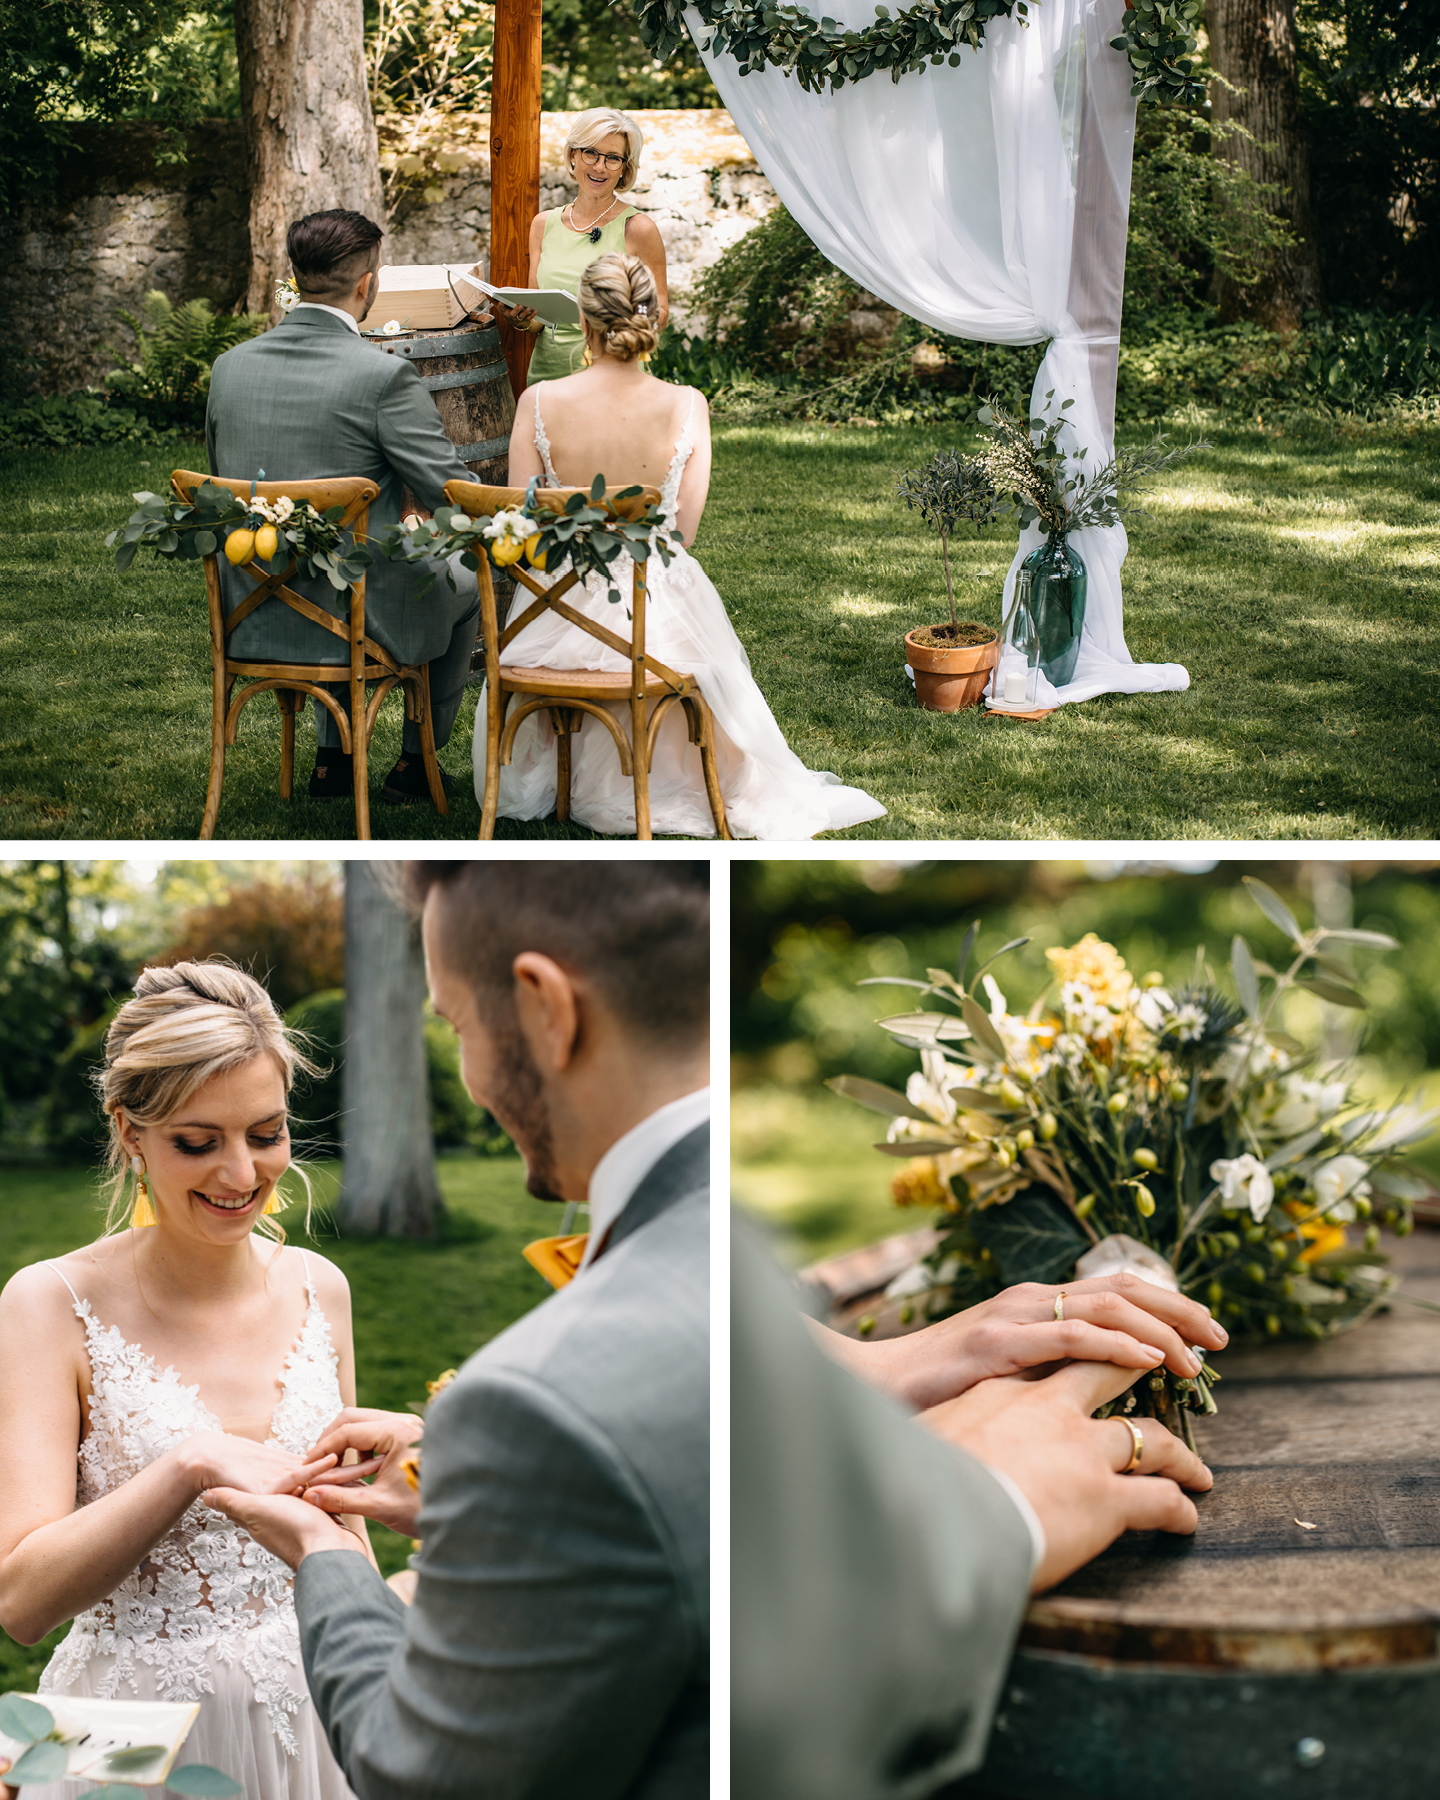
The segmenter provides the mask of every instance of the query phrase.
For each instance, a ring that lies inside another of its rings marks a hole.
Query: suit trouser
[[[437,749],[448,742],[470,672],[480,606],[475,574],[459,566],[456,558],[455,571],[459,593],[452,593],[442,576],[429,593],[438,603],[442,595],[464,611],[455,620],[446,649],[428,663],[432,726]],[[318,748],[338,748],[340,741],[338,724],[328,709],[318,699],[312,700]],[[402,754],[418,757],[421,750],[419,726],[406,717],[402,733]],[[348,715],[348,683],[329,685],[329,691]]]

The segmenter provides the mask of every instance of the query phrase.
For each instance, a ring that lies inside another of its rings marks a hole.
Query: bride
[[[637,483],[660,487],[664,509],[689,546],[694,541],[707,495],[711,462],[708,409],[702,394],[657,380],[642,367],[658,342],[658,297],[649,267],[637,257],[609,253],[590,263],[578,283],[588,368],[529,388],[519,402],[510,448],[509,485],[589,486],[599,471],[613,489]],[[791,751],[751,673],[749,661],[716,589],[687,548],[665,566],[654,556],[647,568],[646,648],[665,664],[694,675],[714,717],[718,771],[731,831],[738,837],[769,839],[807,838],[884,816],[886,809],[860,790],[841,785],[833,774],[809,772]],[[656,833],[714,836],[698,747],[691,745],[678,707],[662,725],[650,780],[651,823]],[[597,726],[572,739],[572,815],[592,830],[619,835],[635,832],[632,783],[620,770],[613,740]],[[517,731],[511,763],[500,772],[499,816],[542,818],[556,809],[555,740],[547,712],[527,716]],[[504,650],[511,666],[629,670],[629,661],[554,614],[543,614]],[[604,580],[593,576],[569,594],[570,605],[616,630]],[[484,802],[484,695],[474,740],[476,793]],[[628,593],[629,563],[624,560],[618,586]],[[611,708],[628,734],[628,708]]]
[[[0,1462],[0,1626],[27,1645],[74,1618],[41,1679],[40,1693],[201,1702],[181,1760],[213,1764],[241,1783],[248,1800],[344,1800],[351,1793],[330,1752],[306,1691],[288,1569],[198,1496],[220,1484],[268,1494],[297,1492],[324,1464],[306,1462],[306,1451],[355,1395],[348,1285],[333,1264],[283,1244],[276,1185],[290,1164],[286,1098],[301,1058],[263,987],[232,965],[208,961],[145,970],[108,1031],[100,1091],[110,1126],[111,1226],[130,1209],[129,1228],[16,1274],[0,1297],[0,1439],[12,1449]],[[76,1792],[66,1783],[22,1790],[35,1798]]]

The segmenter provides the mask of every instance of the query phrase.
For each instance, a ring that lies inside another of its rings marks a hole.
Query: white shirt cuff
[[[1010,1476],[990,1465],[982,1463],[1013,1503],[1023,1519],[1031,1538],[1033,1558],[1031,1572],[1032,1578],[1044,1560],[1047,1548],[1047,1541],[1043,1526],[1032,1505],[1024,1493]]]

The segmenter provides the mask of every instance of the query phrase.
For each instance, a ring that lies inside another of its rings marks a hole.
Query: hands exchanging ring
[[[332,1421],[300,1467],[298,1488],[252,1492],[219,1481],[204,1493],[206,1502],[232,1519],[293,1569],[306,1555],[331,1548],[365,1552],[359,1538],[334,1515],[347,1514],[371,1518],[409,1537],[414,1535],[419,1513],[419,1494],[407,1478],[404,1467],[423,1435],[424,1422],[414,1414],[347,1407]],[[344,1465],[346,1454],[355,1453],[361,1459]]]

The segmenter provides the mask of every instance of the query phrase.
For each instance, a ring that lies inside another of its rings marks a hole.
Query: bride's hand
[[[1060,1286],[1031,1283],[1017,1285],[986,1301],[916,1332],[866,1345],[825,1332],[824,1347],[864,1380],[919,1410],[940,1405],[984,1380],[1064,1361],[1104,1362],[1139,1371],[1165,1366],[1179,1377],[1194,1376],[1199,1366],[1189,1346],[1222,1349],[1229,1337],[1203,1306],[1127,1272]],[[1056,1318],[1056,1299],[1063,1292],[1063,1318]]]
[[[373,1519],[404,1535],[414,1536],[419,1512],[419,1496],[405,1469],[424,1433],[424,1422],[417,1415],[348,1407],[334,1420],[309,1453],[312,1458],[342,1462],[346,1452],[355,1451],[363,1460],[309,1479],[304,1498],[328,1513],[358,1515]]]
[[[298,1494],[310,1480],[327,1471],[337,1459],[330,1457],[304,1459],[275,1446],[217,1431],[196,1433],[179,1445],[176,1456],[197,1494],[208,1488],[230,1488],[261,1495]]]

